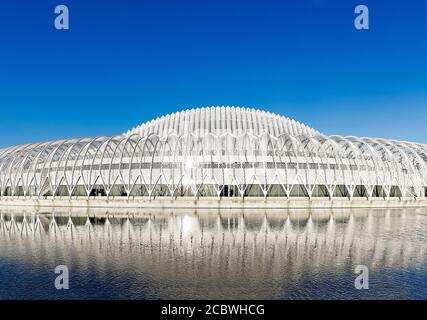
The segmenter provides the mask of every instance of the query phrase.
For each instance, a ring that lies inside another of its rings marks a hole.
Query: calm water
[[[114,213],[108,212],[36,212],[16,209],[10,210],[3,208],[0,212],[0,299],[259,299],[324,299],[341,298],[375,299],[382,298],[427,299],[427,209],[307,211],[290,211],[280,210],[264,212],[242,211],[174,211]],[[70,290],[56,290],[54,284],[55,276],[54,270],[57,265],[68,265],[70,276]],[[361,264],[369,268],[369,290],[354,289],[354,267]]]

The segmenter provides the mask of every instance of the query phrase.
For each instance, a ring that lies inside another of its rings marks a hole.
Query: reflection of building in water
[[[412,210],[408,213],[403,210],[350,211],[276,212],[246,215],[237,213],[217,214],[199,212],[195,214],[176,214],[172,213],[156,214],[94,216],[74,215],[70,216],[61,214],[51,215],[38,214],[20,215],[2,212],[0,223],[0,257],[12,257],[18,254],[34,260],[48,259],[57,264],[58,255],[63,257],[64,263],[84,268],[96,267],[101,273],[129,271],[135,277],[144,276],[176,287],[190,282],[215,294],[215,287],[230,286],[230,295],[245,283],[262,283],[266,281],[276,281],[278,287],[289,281],[295,281],[303,277],[323,273],[348,272],[348,265],[365,264],[373,271],[379,264],[392,268],[425,263],[426,242],[424,234],[426,226],[425,212]]]

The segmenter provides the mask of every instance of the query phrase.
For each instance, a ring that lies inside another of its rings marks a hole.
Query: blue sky
[[[0,147],[60,138],[119,134],[152,118],[181,109],[210,105],[234,105],[255,107],[279,113],[305,123],[327,134],[355,135],[390,138],[427,143],[427,5],[426,1],[380,0],[353,1],[349,0],[240,1],[222,0],[184,1],[126,1],[122,0],[96,1],[9,1],[0,3],[0,134]],[[354,28],[354,9],[357,4],[366,4],[370,10],[370,30],[358,31]],[[55,18],[54,9],[57,4],[66,4],[70,11],[70,30],[55,30],[53,23]]]

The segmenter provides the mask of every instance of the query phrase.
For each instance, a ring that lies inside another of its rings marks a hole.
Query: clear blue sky
[[[100,1],[19,1],[5,0],[0,3],[0,147],[24,143],[72,137],[119,134],[150,119],[179,109],[210,105],[236,105],[257,107],[285,115],[305,123],[327,134],[355,135],[392,138],[427,143],[427,2],[395,0],[319,0],[269,1],[265,0],[131,1],[118,0]],[[357,4],[367,4],[370,10],[370,31],[357,31],[354,27],[354,9]],[[67,4],[70,11],[70,31],[59,31],[54,28],[54,7],[59,4]]]

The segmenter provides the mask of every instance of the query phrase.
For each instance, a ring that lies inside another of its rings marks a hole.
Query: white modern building
[[[99,197],[125,197],[132,199],[143,197],[151,200],[162,198],[176,199],[182,197],[213,197],[219,199],[226,197],[257,197],[266,198],[317,197],[350,199],[379,197],[384,198],[401,197],[422,198],[427,196],[427,145],[393,140],[337,136],[327,136],[305,125],[280,115],[259,110],[236,107],[209,107],[182,111],[157,118],[119,136],[64,140],[22,145],[0,150],[0,198],[64,198],[85,197],[92,199]]]

